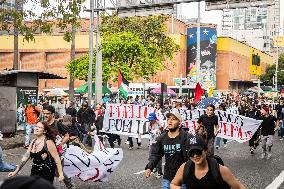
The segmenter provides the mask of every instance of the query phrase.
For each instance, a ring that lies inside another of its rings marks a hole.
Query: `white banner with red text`
[[[166,112],[157,111],[151,107],[137,105],[127,104],[107,104],[104,117],[104,124],[103,131],[106,132],[135,137],[148,131],[149,125],[148,117],[149,113],[155,112],[158,120],[163,127],[166,128]],[[241,143],[249,140],[258,129],[262,121],[250,118],[227,112],[216,110],[215,113],[218,117],[219,129],[218,137],[235,140]],[[206,110],[197,109],[193,110],[187,110],[181,109],[179,110],[175,109],[171,111],[179,111],[183,120],[182,123],[182,127],[188,128],[190,133],[195,133],[197,126],[197,122],[200,116],[206,113]]]

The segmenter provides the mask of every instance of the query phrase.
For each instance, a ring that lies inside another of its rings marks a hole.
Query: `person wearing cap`
[[[24,112],[26,117],[26,124],[27,122],[26,128],[26,132],[24,144],[24,148],[26,148],[27,149],[30,143],[32,132],[36,126],[37,122],[40,121],[41,113],[42,110],[37,106],[35,106],[33,105],[31,100],[28,100],[28,102],[27,107],[26,107]]]
[[[162,189],[170,189],[170,183],[174,177],[178,169],[183,163],[187,161],[186,148],[185,148],[187,137],[187,133],[183,131],[180,127],[182,120],[180,113],[176,111],[166,114],[167,120],[167,128],[168,130],[163,133],[157,138],[157,142],[152,145],[151,149],[151,153],[149,157],[149,161],[145,168],[144,174],[147,179],[153,170],[157,165],[164,155],[165,156],[165,160],[164,173],[162,181]],[[185,188],[185,186],[182,187]]]
[[[196,130],[199,135],[203,137],[207,145],[208,149],[207,152],[209,157],[214,155],[214,149],[215,137],[217,136],[219,128],[218,123],[218,118],[215,114],[215,106],[211,104],[207,106],[206,110],[206,114],[200,116],[197,123],[198,123],[197,130]]]
[[[261,119],[263,120],[260,126],[261,130],[261,136],[262,152],[261,157],[262,159],[266,157],[268,159],[270,159],[271,155],[271,151],[273,144],[273,138],[275,131],[279,129],[279,120],[276,119],[276,117],[269,114],[269,107],[267,106],[263,106],[261,109]]]
[[[224,189],[228,188],[237,189],[245,189],[245,187],[237,180],[228,167],[222,165],[214,158],[207,157],[207,146],[203,139],[196,135],[190,135],[187,142],[189,160],[181,165],[178,170],[174,178],[171,183],[170,188],[173,189],[180,189],[183,183],[189,189]],[[219,179],[214,178],[214,171],[219,172]]]
[[[162,127],[157,118],[155,113],[150,113],[148,117],[149,122],[150,122],[148,130],[149,131],[142,134],[149,134],[150,138],[149,139],[150,144],[149,147],[149,154],[151,154],[153,143],[154,145],[157,141],[157,138],[161,135],[162,129]],[[163,175],[162,170],[162,161],[163,160],[159,161],[156,167],[155,166],[156,172],[156,177],[159,178]]]

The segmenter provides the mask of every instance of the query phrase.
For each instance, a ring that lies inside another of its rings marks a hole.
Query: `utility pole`
[[[197,27],[197,47],[196,62],[196,83],[200,82],[199,81],[200,64],[201,63],[200,56],[200,16],[201,18],[200,13],[200,2],[198,2],[198,12]]]
[[[279,39],[279,26],[278,28],[277,33],[277,37],[276,46],[277,44],[276,51],[276,63],[275,78],[275,91],[278,92],[278,66],[279,52],[279,41],[278,43]]]
[[[97,10],[96,29],[96,72],[95,83],[96,93],[95,98],[96,103],[101,103],[102,101],[102,52],[100,40],[99,19],[99,10]],[[100,7],[99,0],[96,0],[96,8],[99,9]]]
[[[94,25],[94,0],[90,0],[90,9],[91,7],[90,16],[90,23],[89,40],[89,61],[88,78],[88,104],[91,105],[92,97],[92,73],[93,55],[93,47]]]

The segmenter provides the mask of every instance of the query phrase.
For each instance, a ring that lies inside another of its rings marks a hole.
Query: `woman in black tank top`
[[[33,163],[31,171],[31,176],[37,175],[53,183],[56,167],[59,175],[59,181],[63,181],[64,178],[62,168],[61,161],[59,156],[54,142],[56,135],[56,131],[52,128],[45,122],[38,122],[34,130],[34,134],[37,138],[32,141],[27,151],[24,155],[22,159],[22,163],[15,171],[8,174],[9,178],[17,175],[17,174],[22,168],[30,158],[33,159]]]
[[[219,165],[217,161],[213,158],[207,158],[206,152],[207,150],[206,144],[202,138],[198,136],[190,135],[188,139],[188,144],[187,142],[189,161],[181,165],[171,183],[171,189],[175,189],[180,188],[181,184],[185,184],[188,189],[226,189],[230,188],[235,189],[246,189],[234,176],[229,169],[225,166]]]

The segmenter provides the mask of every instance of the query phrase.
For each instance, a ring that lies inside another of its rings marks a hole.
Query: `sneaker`
[[[281,141],[284,139],[281,137],[280,140]]]
[[[155,176],[156,178],[160,178],[164,175],[160,173],[156,173]]]
[[[251,154],[254,154],[254,148],[251,148],[250,151]]]
[[[219,146],[214,147],[216,148],[217,151],[219,148]]]
[[[227,144],[224,144],[224,148],[228,147],[227,146]]]
[[[266,153],[263,152],[260,157],[262,159],[264,159],[266,154]]]
[[[133,147],[128,147],[129,150],[133,150]]]
[[[271,153],[267,153],[267,155],[266,159],[270,159],[272,155]]]
[[[124,143],[129,145],[129,141],[127,141]]]

